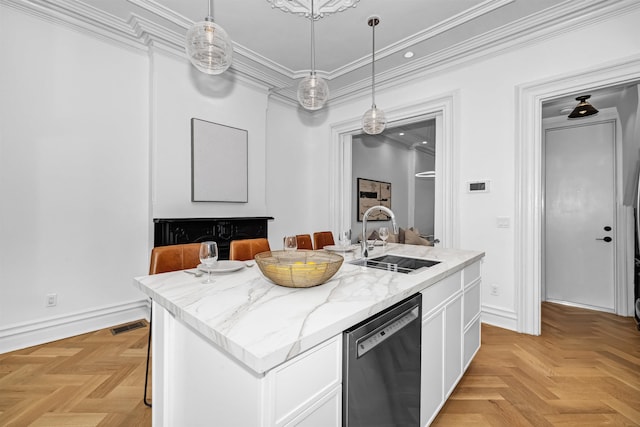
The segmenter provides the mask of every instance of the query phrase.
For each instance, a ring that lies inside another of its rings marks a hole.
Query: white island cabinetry
[[[421,425],[426,426],[432,422],[448,397],[453,391],[480,345],[480,300],[479,296],[480,274],[480,261],[479,261],[423,290],[421,390]]]
[[[342,336],[337,336],[278,366],[263,374],[259,374],[226,355],[223,350],[212,344],[199,334],[176,319],[164,308],[154,302],[153,333],[154,337],[153,380],[153,426],[329,426],[341,426],[341,400]]]
[[[404,274],[347,264],[326,284],[308,289],[283,288],[270,283],[253,267],[226,274],[216,275],[214,283],[202,283],[202,279],[180,271],[136,278],[133,284],[153,300],[152,397],[154,426],[308,426],[337,427],[342,424],[342,403],[343,331],[419,292],[423,293],[422,369],[422,427],[431,421],[459,380],[479,345],[479,284],[481,252],[389,244],[387,252],[399,255],[436,260],[440,263],[416,274]]]

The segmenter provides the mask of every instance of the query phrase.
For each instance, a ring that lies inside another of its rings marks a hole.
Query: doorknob
[[[596,240],[602,240],[606,242],[611,242],[612,240],[612,238],[608,236],[607,236],[603,238],[596,238]]]
[[[604,229],[604,231],[611,231],[612,228],[609,226],[605,226]]]

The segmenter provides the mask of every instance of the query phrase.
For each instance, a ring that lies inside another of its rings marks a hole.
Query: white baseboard
[[[517,331],[517,317],[515,312],[492,306],[486,305],[482,305],[481,322],[506,329]]]
[[[70,337],[106,328],[144,318],[148,320],[150,304],[148,298],[136,301],[104,307],[100,307],[85,311],[37,321],[7,326],[0,328],[0,354]]]

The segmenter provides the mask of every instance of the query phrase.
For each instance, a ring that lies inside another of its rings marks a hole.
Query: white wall
[[[266,198],[266,132],[267,90],[227,74],[222,77],[208,76],[194,70],[185,58],[158,51],[138,50],[74,31],[0,5],[0,55],[7,66],[1,67],[0,186],[0,231],[0,351],[19,348],[148,316],[147,298],[132,287],[132,277],[147,274],[153,237],[151,221],[154,217],[221,217],[269,215]],[[191,150],[190,119],[194,117],[248,130],[249,153],[249,203],[191,203]],[[45,308],[46,295],[57,293],[57,307]],[[49,41],[49,49],[40,48],[44,39]],[[273,170],[281,170],[279,157]]]
[[[47,340],[104,326],[124,312],[139,318],[146,312],[144,299],[132,286],[132,277],[145,273],[148,265],[147,243],[148,239],[148,59],[144,52],[130,50],[24,14],[0,5],[0,190],[0,351],[39,342],[38,332],[48,328]],[[57,306],[45,308],[46,296],[49,292],[57,294]],[[63,326],[79,319],[74,328],[62,331]]]
[[[313,176],[320,171],[326,169],[326,165],[315,162],[312,154],[316,148],[310,137],[313,121],[309,114],[277,101],[271,101],[269,105],[267,116],[267,147],[266,151],[267,169],[266,192],[269,213],[274,219],[269,225],[269,238],[271,249],[282,250],[284,235],[309,234],[327,229],[326,222],[313,220],[314,216],[323,215],[325,211],[319,213],[311,210],[310,205],[320,192],[321,199],[326,200],[325,188],[318,188],[313,183]]]
[[[516,90],[518,86],[557,76],[577,74],[582,70],[640,54],[640,46],[637,42],[640,36],[640,13],[637,9],[627,14],[597,23],[509,51],[494,54],[478,62],[459,65],[435,74],[421,76],[412,82],[398,87],[378,88],[376,92],[376,105],[384,110],[395,109],[450,93],[456,94],[453,112],[457,194],[453,202],[458,214],[457,225],[459,240],[453,244],[462,248],[484,251],[482,302],[484,311],[492,313],[492,322],[516,329],[515,289],[521,284],[516,283],[514,265],[515,240],[513,222],[517,199],[514,143],[516,136]],[[331,106],[329,122],[335,124],[360,117],[368,107],[367,100],[363,99]],[[491,179],[491,193],[470,194],[464,191],[464,183],[478,179]],[[512,228],[497,228],[496,219],[500,215],[511,219]],[[330,127],[312,136],[319,141],[331,141]],[[318,187],[329,181],[328,173],[315,176]],[[492,284],[498,285],[499,296],[492,296],[489,291]],[[320,160],[329,162],[326,156]]]
[[[623,189],[622,202],[628,206],[635,206],[638,175],[640,171],[640,106],[639,99],[640,85],[635,85],[624,90],[617,108],[620,118],[620,125],[622,136],[622,163]]]
[[[152,93],[152,104],[154,109],[152,113],[153,145],[152,154],[153,196],[153,218],[266,216],[266,151],[265,146],[267,97],[266,91],[237,81],[230,72],[216,77],[196,71],[186,58],[155,52],[153,56]],[[191,202],[191,126],[190,121],[193,117],[248,131],[248,203]]]

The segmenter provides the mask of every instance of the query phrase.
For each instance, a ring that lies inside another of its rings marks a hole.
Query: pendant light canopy
[[[189,59],[194,66],[202,72],[213,75],[221,74],[229,68],[232,62],[232,57],[233,49],[232,42],[225,30],[217,24],[213,22],[212,11],[212,6],[213,0],[209,0],[209,8],[208,15],[203,21],[195,23],[186,33],[186,52]]]
[[[575,99],[580,102],[569,115],[568,118],[578,118],[590,116],[598,113],[599,111],[595,108],[588,102],[586,100],[590,98],[590,95],[583,95],[585,96],[580,96]]]
[[[383,111],[377,108],[375,102],[375,27],[379,24],[380,20],[378,16],[373,16],[368,19],[367,24],[372,27],[373,38],[372,36],[373,43],[372,52],[372,107],[364,115],[362,121],[362,128],[365,133],[373,135],[382,133],[386,126],[386,117]]]
[[[320,16],[316,14],[314,7],[314,1],[311,1],[311,12],[309,18],[311,22],[311,70],[310,75],[304,78],[298,85],[297,96],[301,106],[308,110],[317,110],[322,108],[329,97],[329,87],[325,80],[316,75],[315,66],[315,48],[314,23]]]

